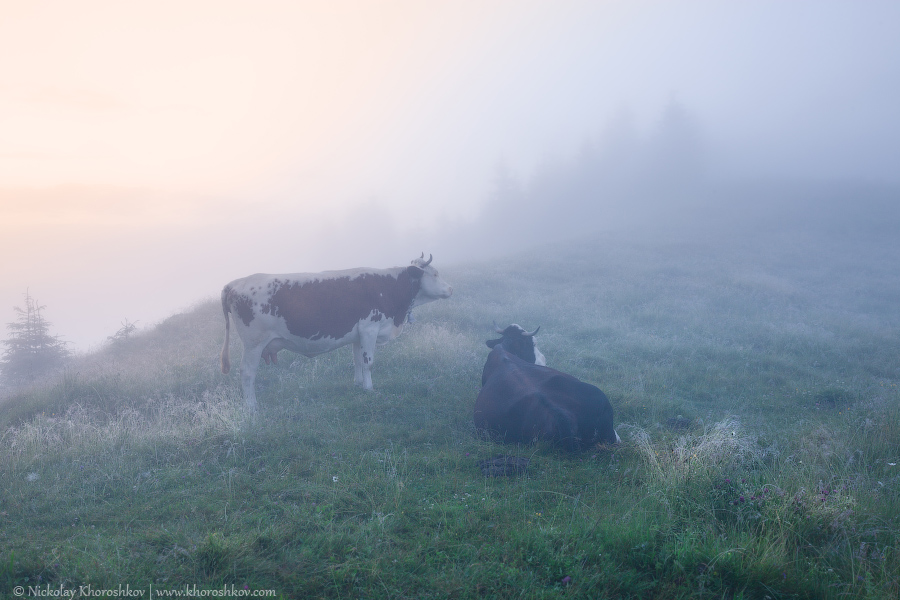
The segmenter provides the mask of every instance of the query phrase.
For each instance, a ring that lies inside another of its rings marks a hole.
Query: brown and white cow
[[[221,295],[226,324],[226,335],[221,357],[222,373],[230,371],[229,348],[230,323],[229,314],[233,317],[235,328],[244,345],[241,367],[241,380],[244,398],[249,409],[255,412],[257,405],[254,384],[260,360],[277,362],[277,354],[282,348],[312,357],[352,343],[355,369],[355,381],[365,389],[372,389],[371,371],[376,344],[382,344],[398,336],[414,307],[451,296],[453,288],[440,278],[437,271],[431,265],[432,257],[425,261],[424,254],[408,267],[381,269],[362,268],[327,272],[277,275],[257,274],[233,281],[225,286]]]

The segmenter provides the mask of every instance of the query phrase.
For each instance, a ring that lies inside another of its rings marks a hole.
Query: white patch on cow
[[[532,337],[533,343],[534,343],[535,365],[546,366],[546,360],[544,355],[539,351],[536,341],[536,337]]]

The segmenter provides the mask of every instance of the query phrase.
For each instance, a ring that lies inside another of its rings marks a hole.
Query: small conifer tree
[[[2,342],[6,347],[0,360],[0,372],[8,382],[16,385],[28,383],[63,366],[69,354],[65,341],[49,333],[50,323],[43,318],[42,311],[46,307],[40,305],[26,290],[25,299],[25,308],[13,307],[18,315],[16,321],[6,324],[10,336]]]
[[[121,346],[128,343],[132,339],[137,329],[136,322],[129,322],[127,318],[122,323],[122,327],[117,332],[111,336],[108,336],[107,339],[113,346]]]

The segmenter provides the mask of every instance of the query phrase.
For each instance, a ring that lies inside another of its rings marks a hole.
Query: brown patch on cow
[[[377,321],[383,318],[393,319],[395,327],[402,325],[419,290],[422,270],[415,267],[409,267],[395,276],[376,273],[363,273],[352,278],[348,276],[297,283],[276,280],[269,286],[274,286],[269,304],[261,309],[284,319],[291,335],[313,340],[324,338],[340,339],[348,334],[359,321],[366,319]]]
[[[249,325],[254,317],[253,305],[252,300],[248,297],[235,291],[229,284],[223,289],[223,305],[228,306],[242,321],[245,325]]]
[[[233,304],[235,309],[245,326],[248,326],[254,317],[252,302],[248,297],[240,295],[236,297]]]

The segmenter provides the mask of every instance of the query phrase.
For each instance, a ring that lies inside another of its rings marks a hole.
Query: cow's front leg
[[[353,348],[354,374],[355,385],[362,386],[364,382],[363,367],[363,358],[361,345],[359,341],[355,341],[352,346]]]
[[[375,326],[366,327],[361,324],[359,328],[359,333],[358,342],[354,342],[353,347],[354,351],[355,381],[365,389],[370,390],[373,388],[371,376],[371,368],[374,361],[374,354],[378,332],[378,328]]]
[[[241,381],[243,394],[247,408],[253,413],[257,412],[257,401],[255,391],[255,379],[265,344],[261,344],[249,348],[245,346],[241,364]]]

